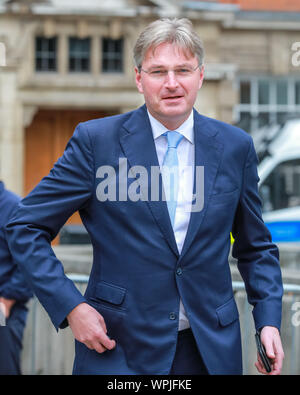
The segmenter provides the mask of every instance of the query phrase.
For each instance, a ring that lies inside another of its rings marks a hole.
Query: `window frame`
[[[48,38],[44,36],[38,35],[36,36],[35,37],[35,72],[40,73],[56,73],[58,70],[58,36],[56,36],[49,38]],[[52,39],[54,43],[54,49],[53,51],[49,51],[49,43]],[[39,59],[41,61],[41,65],[45,64],[47,61],[48,65],[48,66],[39,68],[37,68]],[[52,68],[49,67],[49,63],[50,59],[54,60],[54,67]],[[42,40],[41,50],[38,50],[38,40]],[[46,46],[46,41],[47,43],[47,49]]]
[[[241,92],[240,88],[242,83],[250,83],[250,103],[241,103],[239,99],[239,103],[234,106],[233,117],[237,125],[241,120],[241,113],[250,114],[250,130],[246,130],[251,133],[265,125],[259,125],[259,115],[264,113],[269,114],[269,120],[268,124],[280,123],[280,113],[285,115],[300,113],[300,103],[296,104],[296,85],[300,83],[300,76],[284,76],[277,77],[266,75],[239,75],[236,81],[236,87],[240,95],[239,96],[241,99]],[[259,104],[259,81],[267,81],[269,84],[269,104]],[[281,82],[287,82],[287,104],[277,104],[277,84]]]
[[[92,42],[91,37],[86,37],[82,39],[82,38],[75,36],[69,36],[68,39],[68,72],[71,73],[90,73],[91,71],[91,52]],[[71,53],[72,49],[71,48],[71,40],[76,40],[79,42],[87,41],[88,45],[88,49],[86,53],[81,49],[77,49],[77,54],[79,54],[82,56],[75,57],[74,55],[75,64],[80,67],[78,67],[73,70],[71,68],[71,62],[72,58]],[[87,60],[88,65],[86,70],[82,66],[82,61],[85,61],[83,60]]]
[[[124,72],[124,55],[125,41],[124,37],[122,37],[118,39],[112,39],[111,37],[107,37],[103,36],[102,38],[101,36],[101,50],[102,54],[101,59],[101,73],[106,74],[123,74]],[[105,40],[109,40],[111,45],[116,42],[120,42],[121,46],[121,48],[120,52],[113,51],[113,50],[109,52],[110,51],[105,52],[105,46],[104,44]],[[120,68],[107,68],[105,67],[105,63],[106,61],[112,63],[119,61],[120,63]]]

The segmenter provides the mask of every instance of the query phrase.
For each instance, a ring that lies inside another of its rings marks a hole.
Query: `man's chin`
[[[191,112],[186,109],[179,108],[179,106],[167,106],[169,107],[163,110],[165,111],[162,111],[162,116],[166,118],[176,118],[180,119],[185,117],[186,115],[190,113]]]
[[[191,112],[191,110],[183,111],[179,111],[175,109],[168,109],[168,111],[162,111],[152,114],[158,121],[162,123],[165,127],[170,128],[170,130],[173,130],[181,125],[189,116]]]

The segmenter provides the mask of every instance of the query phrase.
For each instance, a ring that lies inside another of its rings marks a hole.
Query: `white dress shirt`
[[[174,223],[173,229],[179,253],[181,253],[188,227],[190,218],[194,175],[194,157],[195,153],[194,140],[194,127],[193,110],[189,117],[176,131],[184,136],[177,148],[179,179],[178,197]],[[169,130],[148,112],[157,154],[160,167],[162,167],[163,161],[168,148],[167,137],[162,135]],[[186,315],[184,307],[180,299],[179,320],[179,331],[190,327],[188,319]]]

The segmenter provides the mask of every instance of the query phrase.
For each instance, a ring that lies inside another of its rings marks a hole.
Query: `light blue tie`
[[[179,179],[178,168],[178,164],[177,147],[184,136],[175,131],[169,131],[163,134],[167,137],[168,143],[168,149],[165,155],[163,162],[162,173],[165,193],[171,222],[173,228],[175,217],[178,194],[178,187]]]

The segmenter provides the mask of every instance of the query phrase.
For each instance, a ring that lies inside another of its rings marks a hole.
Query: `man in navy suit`
[[[24,329],[26,322],[27,312],[26,303],[32,294],[12,257],[9,250],[5,236],[4,227],[19,203],[20,199],[17,195],[5,189],[3,182],[0,180],[0,310],[3,320],[0,330],[0,374],[21,374],[20,361],[20,355],[22,347],[22,341]]]
[[[75,374],[242,374],[242,364],[240,330],[237,307],[234,299],[228,258],[231,230],[234,237],[233,255],[238,259],[238,266],[245,283],[249,301],[253,306],[253,318],[272,363],[272,374],[280,374],[283,356],[279,332],[281,322],[282,282],[277,250],[261,217],[261,202],[258,195],[257,159],[251,137],[238,128],[200,115],[193,107],[204,76],[202,43],[187,19],[163,19],[150,24],[139,36],[134,50],[136,81],[139,92],[144,95],[145,105],[130,113],[89,121],[78,125],[62,156],[51,171],[22,202],[16,215],[7,228],[9,243],[16,259],[57,329],[69,325],[76,339]],[[64,275],[63,268],[51,249],[50,243],[68,218],[76,210],[80,211],[82,220],[90,235],[94,250],[94,259],[86,294],[82,296],[71,281]],[[260,372],[266,373],[259,359],[255,365]]]

